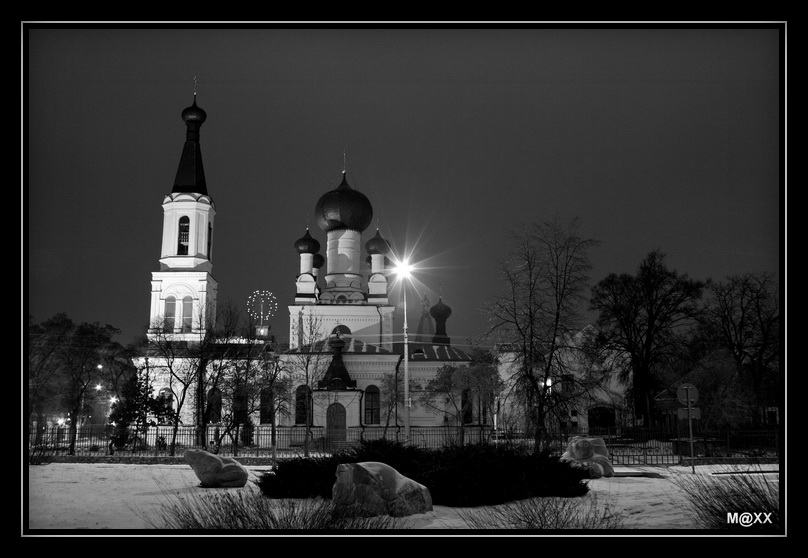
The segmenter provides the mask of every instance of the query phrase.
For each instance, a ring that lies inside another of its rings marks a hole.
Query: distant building
[[[630,424],[632,416],[625,397],[625,388],[613,372],[618,363],[618,355],[610,354],[603,360],[586,358],[584,347],[596,330],[593,325],[588,325],[570,337],[559,341],[559,350],[555,356],[560,362],[548,379],[548,405],[550,409],[545,426],[550,432],[579,433],[600,433]],[[518,343],[508,343],[497,346],[498,367],[504,388],[497,402],[498,418],[498,429],[504,431],[511,429],[521,431],[529,428],[530,420],[525,414],[525,407],[517,387],[522,348]]]

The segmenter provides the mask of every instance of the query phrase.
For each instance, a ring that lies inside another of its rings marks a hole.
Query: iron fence
[[[181,456],[185,449],[211,449],[209,442],[214,439],[218,444],[215,450],[226,456],[284,458],[302,455],[307,452],[328,453],[356,445],[365,440],[387,439],[430,449],[437,449],[457,444],[492,443],[535,447],[534,432],[496,431],[489,426],[439,427],[412,427],[409,443],[401,426],[382,427],[378,426],[348,428],[336,435],[321,427],[306,427],[262,425],[227,433],[213,425],[202,432],[195,426],[181,426],[175,431],[171,425],[154,426],[138,431],[131,429],[122,434],[102,425],[82,425],[77,428],[73,454],[86,456],[99,455]],[[542,446],[562,453],[572,435],[602,438],[608,448],[610,460],[616,465],[674,465],[691,456],[691,439],[675,431],[647,428],[618,427],[605,429],[545,431],[542,436]],[[693,433],[692,450],[695,457],[743,459],[778,458],[778,433],[775,429],[715,430],[700,430]],[[29,453],[65,455],[70,453],[69,429],[60,425],[39,430],[33,429],[28,440]]]

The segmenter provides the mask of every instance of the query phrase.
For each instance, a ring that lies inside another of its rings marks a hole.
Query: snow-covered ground
[[[188,465],[151,465],[54,463],[45,465],[27,465],[27,477],[22,484],[22,532],[24,536],[44,536],[65,533],[57,530],[84,530],[80,532],[70,531],[72,535],[112,535],[114,530],[126,530],[124,534],[150,534],[139,530],[152,529],[144,519],[175,499],[186,497],[212,490],[259,490],[252,482],[240,489],[207,489],[200,487],[196,475]],[[590,493],[585,498],[597,498],[599,503],[607,503],[624,518],[627,529],[633,534],[642,534],[642,529],[683,534],[696,528],[687,509],[685,495],[673,480],[676,475],[693,475],[691,467],[671,467],[616,467],[616,477],[589,480]],[[448,530],[468,528],[456,509],[435,505],[432,512],[410,516],[412,528]],[[739,470],[738,466],[699,466],[694,474],[703,475]],[[249,468],[253,480],[268,468],[257,466]],[[642,473],[660,473],[663,478],[641,477]],[[764,470],[777,471],[778,465],[763,465]]]

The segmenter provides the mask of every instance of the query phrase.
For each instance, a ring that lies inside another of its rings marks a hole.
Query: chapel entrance
[[[333,403],[327,408],[326,417],[326,439],[325,441],[327,449],[332,450],[341,448],[345,444],[347,432],[346,417],[346,409],[341,403]]]

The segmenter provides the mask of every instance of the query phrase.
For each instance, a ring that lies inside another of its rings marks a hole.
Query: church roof
[[[342,353],[345,354],[394,354],[394,353],[377,345],[371,344],[349,336],[342,336],[341,338],[345,343]],[[328,353],[332,350],[328,347],[328,339],[323,339],[314,343],[313,347],[304,352],[324,353]],[[289,353],[295,354],[303,352],[298,348],[290,349]]]
[[[408,343],[408,351],[410,355],[410,362],[417,361],[439,362],[450,361],[472,361],[470,354],[449,344],[440,344],[416,341]],[[388,355],[404,355],[404,342],[394,343],[392,352],[375,344],[367,343],[352,337],[344,336],[340,338],[346,343],[341,351],[343,355],[350,356],[367,354]],[[331,349],[327,346],[328,340],[321,340],[315,343],[311,352],[318,353],[330,353]],[[297,349],[293,349],[288,352],[295,354],[302,352]]]
[[[468,353],[449,344],[445,344],[422,342],[408,342],[408,351],[410,355],[410,362],[415,361],[471,361],[472,359]],[[404,343],[394,343],[394,352],[400,355],[404,354]]]

